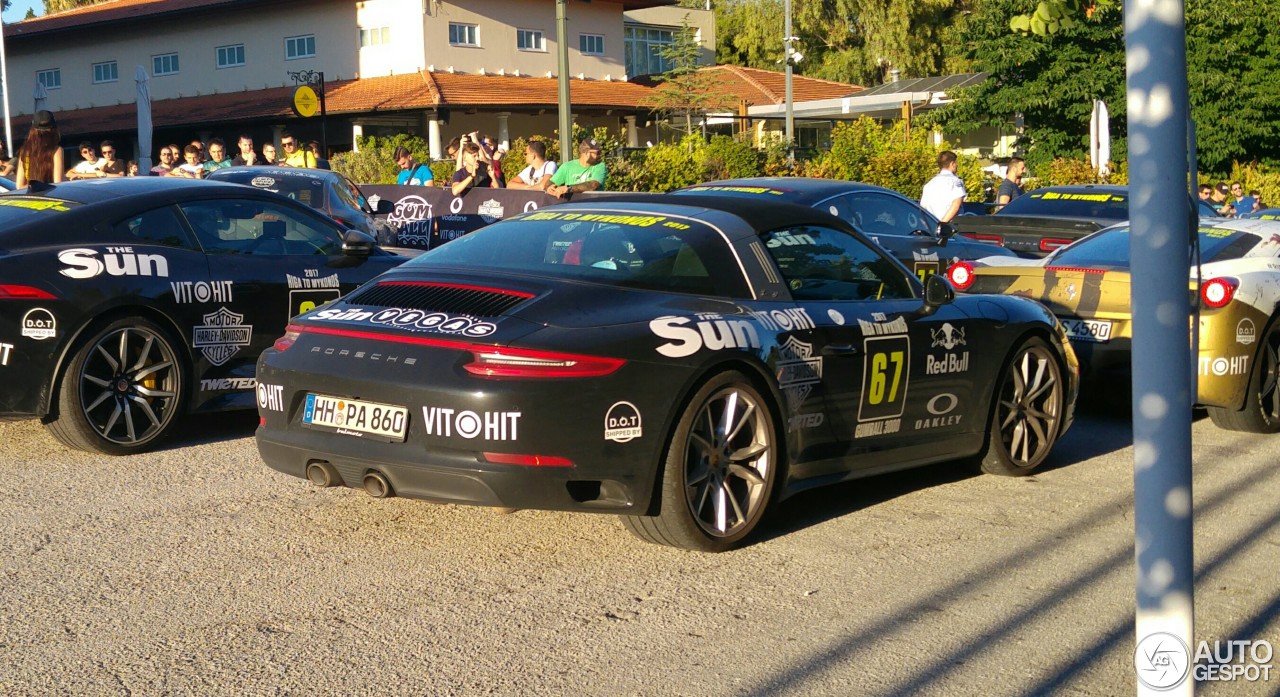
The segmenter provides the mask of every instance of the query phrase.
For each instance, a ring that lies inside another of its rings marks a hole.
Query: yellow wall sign
[[[300,85],[294,90],[292,98],[292,109],[299,116],[304,118],[314,116],[319,110],[320,103],[317,95],[313,88],[307,85]]]

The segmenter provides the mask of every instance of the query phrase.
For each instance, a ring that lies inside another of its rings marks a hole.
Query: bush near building
[[[660,144],[644,149],[625,149],[623,134],[601,127],[590,130],[574,125],[573,144],[589,136],[600,142],[609,172],[607,190],[622,192],[664,192],[706,181],[757,176],[808,176],[858,181],[885,187],[917,200],[925,183],[937,173],[936,153],[951,146],[944,142],[936,146],[928,129],[916,128],[904,139],[901,122],[883,124],[865,117],[836,125],[831,132],[831,147],[813,158],[788,165],[785,146],[777,141],[759,149],[743,138],[716,134],[707,140],[699,134],[688,135],[676,143]],[[333,168],[361,183],[394,184],[399,171],[391,156],[397,146],[405,145],[419,162],[428,162],[428,143],[420,137],[402,134],[387,138],[361,137],[358,152],[339,153],[332,160]],[[1026,187],[1099,182],[1098,177],[1087,161],[1059,158],[1039,167]],[[1280,172],[1264,171],[1263,165],[1236,165],[1231,177],[1263,192],[1264,200],[1280,201]],[[970,201],[988,200],[996,183],[984,173],[979,158],[961,154],[958,175],[965,181]],[[527,142],[539,139],[547,144],[549,158],[558,156],[558,134],[515,138],[501,164],[506,177],[511,180],[525,167],[523,154]],[[435,161],[431,166],[437,182],[449,182],[455,169],[453,161]],[[1127,162],[1114,163],[1105,183],[1128,184]]]

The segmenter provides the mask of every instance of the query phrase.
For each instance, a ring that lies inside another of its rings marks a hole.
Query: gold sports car
[[[1192,267],[1189,288],[1199,303],[1199,322],[1197,403],[1205,407],[1216,426],[1232,430],[1263,433],[1280,432],[1280,360],[1280,319],[1280,221],[1201,218],[1199,229],[1201,268],[1199,281]],[[1104,229],[1040,259],[991,258],[954,264],[946,274],[956,289],[962,292],[1019,295],[1041,301],[1059,318],[1079,357],[1086,382],[1128,377],[1130,372],[1131,334],[1129,228],[1127,224]]]

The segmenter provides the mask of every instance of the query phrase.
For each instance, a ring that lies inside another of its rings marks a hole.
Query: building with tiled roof
[[[259,142],[277,140],[286,127],[306,140],[327,134],[330,150],[351,148],[357,136],[411,132],[426,135],[437,157],[450,136],[479,129],[505,140],[516,135],[551,134],[557,126],[556,0],[109,0],[94,5],[5,25],[10,106],[19,143],[37,105],[55,112],[66,139],[112,137],[128,149],[129,134],[136,124],[136,71],[141,66],[150,92],[157,143],[220,135],[227,141],[246,131]],[[710,11],[671,7],[673,0],[569,0],[570,103],[580,125],[630,129],[631,143],[650,112],[642,105],[649,88],[627,81],[631,73],[662,71],[657,50],[685,20],[698,30],[708,62],[714,54],[714,18]],[[297,78],[324,76],[326,118],[300,118],[290,107]]]

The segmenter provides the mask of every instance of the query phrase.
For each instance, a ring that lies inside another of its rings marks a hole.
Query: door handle
[[[859,351],[858,347],[851,345],[826,345],[821,350],[822,355],[827,356],[848,356],[857,355]]]

